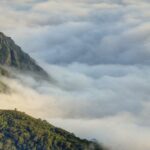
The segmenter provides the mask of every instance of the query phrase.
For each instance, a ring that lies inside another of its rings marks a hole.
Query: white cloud
[[[17,108],[35,116],[48,119],[65,128],[76,133],[82,137],[95,138],[109,146],[113,149],[122,150],[150,150],[150,145],[148,141],[150,134],[150,124],[149,120],[150,108],[149,98],[150,88],[149,84],[150,78],[150,59],[150,30],[149,11],[150,7],[149,0],[67,0],[63,1],[59,0],[42,0],[37,1],[31,0],[20,1],[16,0],[11,1],[0,1],[0,29],[9,35],[13,37],[18,44],[22,46],[24,50],[38,60],[57,82],[57,85],[42,83],[38,83],[29,77],[23,78],[24,82],[16,80],[9,81],[16,92],[11,95],[0,95],[2,108]]]
[[[21,11],[19,10],[9,9],[5,6],[3,9],[8,11],[1,17],[4,21],[1,25],[5,32],[12,36],[23,48],[36,58],[41,59],[50,63],[67,63],[78,62],[92,64],[150,64],[149,59],[150,54],[149,51],[150,35],[149,9],[150,5],[146,1],[142,2],[141,1],[137,2],[133,1],[134,5],[129,2],[126,2],[127,4],[117,2],[105,2],[95,1],[94,3],[90,4],[84,1],[80,2],[70,1],[70,3],[58,1],[44,1],[46,2],[32,3],[30,5],[30,9],[26,11],[26,9]],[[4,19],[6,15],[9,19]],[[29,41],[32,41],[29,45]],[[17,23],[17,29],[16,26],[16,21]]]

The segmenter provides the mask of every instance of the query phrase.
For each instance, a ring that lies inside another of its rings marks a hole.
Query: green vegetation
[[[85,140],[82,140],[76,137],[72,134],[64,130],[57,128],[50,124],[45,121],[43,121],[40,119],[36,119],[16,110],[13,111],[9,110],[0,110],[0,150],[104,150],[99,145],[93,142]]]

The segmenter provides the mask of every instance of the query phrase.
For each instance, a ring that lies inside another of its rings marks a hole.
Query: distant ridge
[[[4,33],[0,32],[0,64],[5,66],[12,67],[13,67],[21,71],[31,72],[36,74],[40,76],[42,76],[48,78],[48,75],[44,69],[37,64],[34,59],[31,58],[27,53],[23,52],[21,48],[17,45],[15,43],[11,38],[6,36]]]

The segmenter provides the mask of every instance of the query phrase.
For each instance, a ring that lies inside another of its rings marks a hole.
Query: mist
[[[150,28],[149,13],[150,5],[148,0],[75,0],[56,1],[52,0],[24,0],[22,1],[14,0],[10,2],[6,0],[0,2],[0,27],[1,31],[14,39],[17,44],[21,46],[23,50],[32,56],[50,75],[56,82],[54,83],[44,81],[39,82],[30,75],[19,74],[15,73],[17,78],[13,79],[3,78],[0,79],[14,90],[9,94],[0,94],[0,107],[3,109],[12,109],[16,108],[38,118],[46,119],[55,125],[74,133],[80,137],[91,139],[96,139],[101,143],[113,150],[150,150],[150,145],[148,140],[150,137],[150,123],[149,119],[150,111],[150,84],[149,86],[150,78]]]
[[[138,67],[128,66],[105,65],[91,66],[76,63],[64,67],[56,65],[50,65],[46,66],[48,72],[51,72],[51,77],[55,79],[57,84],[45,82],[37,82],[34,78],[18,74],[16,79],[9,79],[3,78],[2,81],[14,90],[9,94],[0,94],[1,104],[1,108],[10,109],[17,109],[38,118],[45,119],[57,126],[65,129],[83,138],[96,139],[100,142],[113,150],[122,148],[124,150],[128,149],[128,150],[136,148],[137,150],[146,149],[150,146],[148,141],[150,132],[149,123],[150,125],[149,118],[150,109],[149,98],[149,79],[150,70],[147,68],[139,66]]]

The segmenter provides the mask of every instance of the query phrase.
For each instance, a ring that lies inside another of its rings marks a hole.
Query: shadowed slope
[[[0,64],[4,66],[14,67],[15,68],[22,71],[29,71],[44,77],[48,78],[48,74],[38,65],[36,64],[35,60],[32,59],[27,53],[23,52],[21,48],[17,45],[15,43],[11,38],[6,36],[2,33],[0,31]]]

